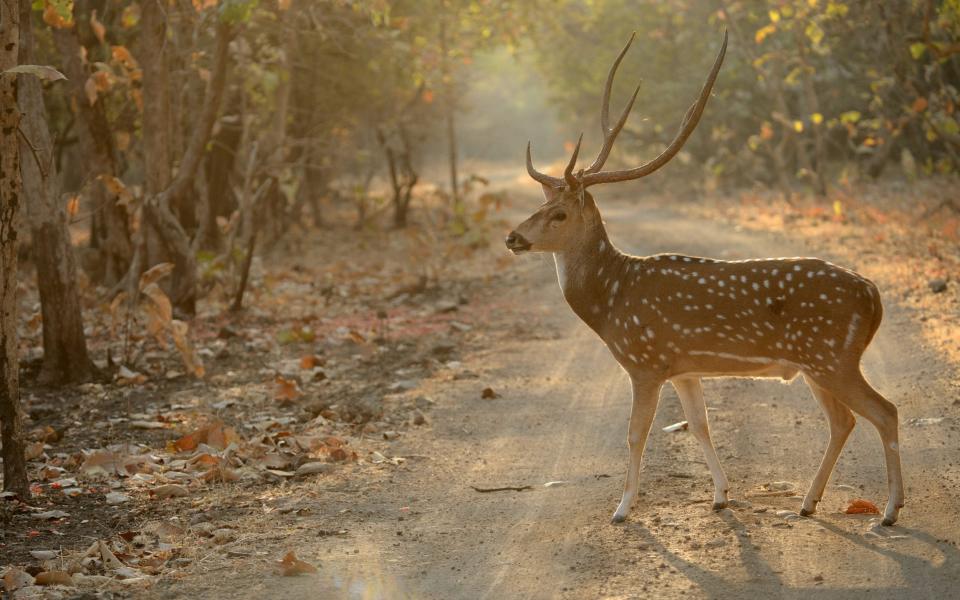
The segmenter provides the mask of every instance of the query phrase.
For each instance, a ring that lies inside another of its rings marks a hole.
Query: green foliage
[[[248,23],[259,3],[258,0],[221,0],[218,9],[220,21],[232,25],[236,25]]]
[[[538,64],[552,86],[553,98],[568,120],[570,138],[582,128],[593,129],[597,120],[597,103],[610,61],[631,31],[637,30],[637,41],[619,70],[611,110],[616,112],[639,77],[643,83],[634,113],[611,160],[633,164],[657,154],[672,136],[686,106],[695,96],[725,28],[731,33],[730,51],[698,132],[686,143],[685,152],[668,171],[715,184],[743,185],[758,182],[787,185],[800,174],[798,184],[844,176],[848,162],[858,164],[865,175],[876,176],[888,163],[899,169],[903,149],[919,163],[931,165],[929,172],[955,171],[960,150],[955,112],[960,102],[960,0],[876,4],[867,9],[848,1],[803,0],[731,1],[708,3],[682,1],[566,0],[533,30]]]

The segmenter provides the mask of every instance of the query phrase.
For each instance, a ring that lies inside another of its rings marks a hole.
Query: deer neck
[[[627,257],[612,245],[602,224],[589,228],[580,243],[554,254],[559,284],[566,300],[575,313],[592,328],[597,330],[609,308],[607,304],[612,288],[620,286],[619,279]]]

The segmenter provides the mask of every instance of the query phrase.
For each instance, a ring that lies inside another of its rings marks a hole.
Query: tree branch
[[[221,22],[217,27],[215,56],[211,81],[201,114],[194,128],[193,133],[178,169],[177,174],[172,183],[159,195],[158,202],[163,205],[168,205],[170,200],[182,194],[193,179],[204,153],[205,148],[214,127],[225,88],[227,70],[229,55],[229,45],[234,33],[232,26]]]

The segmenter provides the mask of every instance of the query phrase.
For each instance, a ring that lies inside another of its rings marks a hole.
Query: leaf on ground
[[[205,444],[214,448],[222,450],[226,448],[232,443],[240,439],[233,427],[226,427],[222,421],[216,420],[209,424],[194,431],[182,437],[174,442],[173,446],[176,451],[190,451],[194,450],[201,444]]]
[[[98,549],[105,567],[111,570],[121,569],[125,566],[110,549],[105,541],[99,539],[98,544]]]
[[[156,499],[164,499],[174,497],[182,497],[190,495],[190,492],[188,488],[184,486],[176,484],[166,484],[153,489],[151,492]]]
[[[81,471],[89,475],[98,475],[96,474],[109,475],[114,474],[117,470],[117,458],[114,453],[107,451],[97,451],[87,456],[80,468]]]
[[[282,404],[292,402],[302,395],[302,393],[296,380],[288,379],[278,375],[275,380],[275,384],[274,399],[278,401]]]
[[[139,372],[134,371],[123,365],[121,365],[117,373],[117,383],[120,385],[138,385],[147,381],[147,377]]]
[[[348,451],[343,448],[335,448],[329,451],[330,460],[341,462],[349,460],[356,461],[358,458],[358,454],[352,451]]]
[[[495,399],[501,396],[490,387],[487,387],[482,390],[481,395],[481,399]]]
[[[31,516],[35,519],[40,520],[55,520],[64,518],[69,517],[69,513],[61,510],[49,510],[51,511],[46,511],[35,513]]]
[[[3,579],[4,587],[7,592],[12,594],[12,592],[18,589],[32,585],[35,581],[33,576],[21,570],[11,566],[7,571]]]
[[[862,499],[852,499],[849,503],[844,512],[847,514],[880,514],[880,511],[876,505],[868,500]]]
[[[324,473],[327,473],[331,471],[333,467],[329,463],[319,462],[308,462],[297,468],[295,473],[297,476],[301,476]]]
[[[298,559],[293,551],[289,551],[277,564],[280,572],[284,576],[295,576],[303,574],[310,574],[317,573],[317,568],[310,564]]]
[[[301,358],[300,363],[300,368],[304,370],[309,370],[315,368],[319,366],[323,366],[324,362],[322,358],[316,355],[306,355]]]
[[[37,441],[26,445],[24,452],[25,459],[28,461],[39,459],[43,456],[44,448],[44,443],[41,441]]]
[[[62,571],[46,571],[38,574],[35,580],[36,585],[56,585],[73,586],[74,584],[72,577],[69,573]]]
[[[236,471],[223,465],[217,465],[210,469],[201,476],[202,480],[209,483],[218,482],[230,482],[239,480],[240,476]]]

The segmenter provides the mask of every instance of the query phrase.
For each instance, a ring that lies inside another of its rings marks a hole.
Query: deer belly
[[[718,353],[703,353],[699,360],[693,361],[682,361],[676,366],[679,371],[672,376],[725,377],[780,378],[786,381],[794,379],[800,373],[800,368],[794,363],[781,359],[762,357],[743,357]]]

